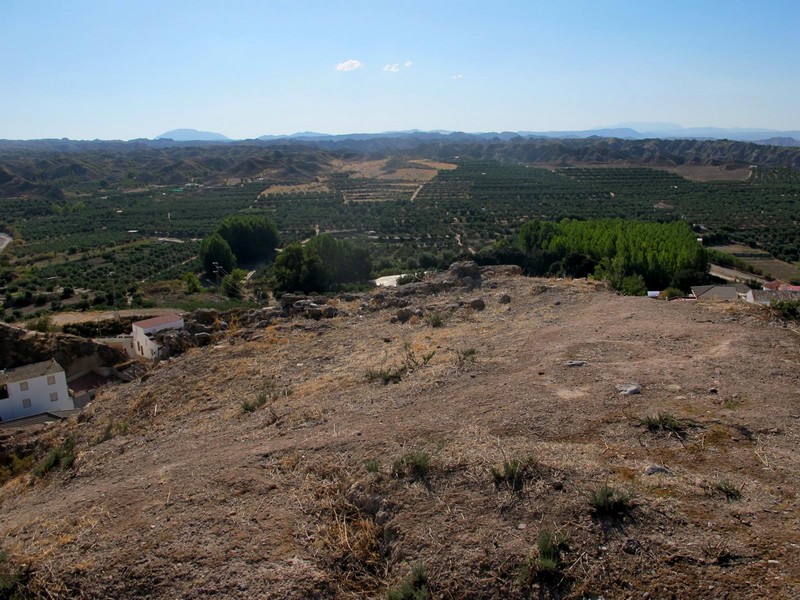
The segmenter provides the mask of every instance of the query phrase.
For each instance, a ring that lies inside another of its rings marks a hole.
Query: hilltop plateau
[[[595,281],[524,278],[510,267],[486,267],[478,281],[443,276],[437,281],[326,300],[333,318],[275,317],[252,326],[252,318],[228,316],[211,344],[163,362],[136,381],[105,389],[79,418],[31,433],[3,430],[5,449],[37,447],[39,455],[71,438],[72,467],[16,476],[0,489],[0,544],[23,586],[42,597],[127,598],[372,598],[400,588],[435,598],[596,598],[600,597],[789,598],[800,596],[798,497],[798,335],[761,308],[742,304],[670,302],[616,295]]]

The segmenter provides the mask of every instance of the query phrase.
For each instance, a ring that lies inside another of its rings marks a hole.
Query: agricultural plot
[[[454,164],[402,159],[342,163],[327,173],[298,178],[213,187],[155,188],[109,193],[96,191],[58,201],[39,199],[0,199],[1,224],[21,240],[7,251],[19,267],[27,267],[11,296],[28,291],[33,295],[63,279],[65,285],[99,291],[109,290],[108,270],[117,274],[116,286],[130,288],[140,283],[173,278],[196,268],[197,241],[212,232],[225,216],[242,212],[271,215],[276,221],[283,245],[328,232],[369,245],[376,271],[416,268],[423,264],[435,265],[481,249],[497,241],[514,237],[523,223],[532,220],[628,218],[662,222],[683,219],[716,244],[731,240],[762,249],[789,263],[800,260],[800,175],[788,169],[756,169],[747,181],[697,183],[666,171],[643,168],[543,168],[485,160],[459,160]],[[186,243],[177,245],[156,242],[157,238],[173,238]],[[761,265],[767,271],[775,270],[779,264]]]

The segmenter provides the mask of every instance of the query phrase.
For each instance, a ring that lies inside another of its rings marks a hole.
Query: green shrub
[[[365,467],[368,473],[378,473],[380,470],[380,464],[377,460],[373,459],[368,459],[370,460],[365,461]]]
[[[73,436],[69,436],[58,446],[52,450],[38,463],[34,469],[34,474],[38,477],[42,477],[52,470],[58,469],[65,470],[71,468],[75,458],[74,454],[75,440]]]
[[[778,317],[789,320],[796,320],[800,319],[800,300],[789,300],[777,301],[773,300],[771,306],[772,310]]]
[[[597,516],[617,516],[627,511],[631,508],[630,497],[626,494],[612,488],[605,483],[589,495],[589,500],[592,512]]]
[[[648,416],[641,422],[646,426],[649,431],[656,432],[662,431],[672,433],[679,437],[685,437],[686,425],[677,419],[670,413],[660,413],[655,416]]]
[[[395,476],[410,476],[416,479],[426,479],[430,472],[431,455],[425,451],[413,451],[406,454],[393,464],[393,472]]]
[[[740,488],[738,488],[730,482],[723,479],[712,485],[712,491],[724,495],[728,501],[736,500],[740,499],[742,494]]]
[[[530,457],[523,460],[517,459],[505,460],[501,466],[492,466],[490,469],[494,482],[496,489],[505,488],[515,491],[519,491],[523,488],[525,480],[530,476],[531,470],[535,467],[536,461]]]
[[[560,557],[561,551],[565,544],[564,538],[547,530],[541,530],[537,539],[537,547],[538,551],[537,568],[539,574],[546,577],[553,576],[558,572],[560,565]]]
[[[410,577],[406,578],[400,585],[390,590],[386,594],[386,600],[429,600],[431,596],[428,581],[425,564],[417,564],[412,567],[412,571]]]
[[[432,327],[436,328],[444,326],[445,319],[444,315],[438,312],[434,312],[429,314],[425,317],[428,324]]]

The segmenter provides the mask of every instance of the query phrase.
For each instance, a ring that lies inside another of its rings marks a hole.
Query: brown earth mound
[[[141,380],[103,392],[81,420],[62,424],[45,434],[52,445],[73,434],[75,460],[72,468],[13,478],[0,491],[0,543],[31,589],[57,597],[118,598],[377,598],[406,581],[407,592],[427,588],[433,598],[605,597],[790,598],[800,595],[798,551],[798,335],[746,305],[676,303],[617,296],[592,283],[531,279],[484,272],[483,288],[411,297],[401,320],[396,307],[372,311],[369,299],[338,302],[339,317],[320,321],[298,318],[255,331],[232,328],[217,343],[163,363]],[[638,384],[640,394],[622,395],[616,386]],[[426,577],[410,578],[413,565],[425,565]]]

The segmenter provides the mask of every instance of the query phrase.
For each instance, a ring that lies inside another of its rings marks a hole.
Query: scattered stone
[[[713,395],[718,393],[718,389],[715,387],[713,387],[708,390],[708,393]]]
[[[517,529],[520,530],[525,530],[527,527],[528,526],[524,523],[520,523],[517,525]]]
[[[511,298],[510,294],[504,292],[504,293],[499,294],[497,298],[498,302],[502,304],[506,304],[510,303],[512,298]]]
[[[584,360],[567,360],[562,363],[563,366],[568,367],[581,367],[586,365],[588,361]]]
[[[399,309],[396,314],[397,320],[401,323],[406,323],[415,313],[408,307]]]
[[[477,298],[469,301],[469,307],[477,311],[481,311],[485,309],[486,304],[483,298]]]
[[[642,549],[641,543],[634,539],[629,537],[624,543],[622,547],[623,552],[628,554],[635,555],[641,553]]]
[[[424,314],[422,309],[420,308],[418,308],[413,311],[414,316],[421,318],[422,318]]]
[[[621,384],[616,386],[616,388],[621,395],[627,395],[625,396],[640,394],[641,392],[641,386],[636,383],[628,383],[626,384]]]
[[[459,280],[461,280],[466,277],[474,279],[480,280],[481,276],[480,267],[473,261],[464,261],[452,263],[448,270],[449,274]]]
[[[650,476],[658,474],[665,474],[672,475],[671,471],[667,468],[663,466],[652,464],[647,467],[644,472],[645,475]]]
[[[192,314],[192,319],[201,324],[211,326],[218,320],[219,314],[217,310],[209,308],[201,308],[195,310]]]
[[[212,336],[208,333],[202,332],[194,335],[194,341],[197,346],[205,346],[211,343]]]
[[[337,316],[339,311],[335,307],[327,305],[322,308],[322,314],[323,318],[332,318]]]

